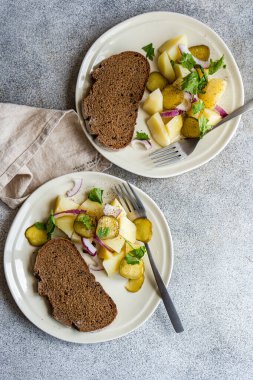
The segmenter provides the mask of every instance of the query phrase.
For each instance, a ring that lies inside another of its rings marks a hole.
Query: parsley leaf
[[[98,234],[97,232],[98,237],[102,239],[102,238],[107,237],[110,231],[110,228],[108,227],[100,227],[98,230]]]
[[[46,226],[46,230],[49,238],[51,238],[52,233],[54,232],[55,226],[56,225],[55,222],[55,218],[53,214],[53,213],[52,211],[48,219]]]
[[[103,190],[99,188],[94,188],[91,190],[90,191],[88,195],[88,198],[92,201],[98,202],[98,203],[102,204],[103,200],[102,199],[103,194]]]
[[[45,223],[39,222],[37,222],[34,224],[37,229],[42,230],[46,230],[47,228]]]
[[[88,215],[80,215],[82,216],[78,216],[78,222],[81,222],[87,230],[93,229],[91,228],[94,227],[94,224],[90,216]]]
[[[150,140],[150,137],[144,132],[138,132],[137,130],[135,139],[140,140]]]
[[[195,67],[196,63],[192,55],[192,54],[187,53],[183,53],[180,62],[183,67],[189,70],[190,70]]]
[[[141,48],[146,52],[146,57],[152,61],[153,61],[153,58],[155,54],[154,52],[154,48],[152,43],[151,43]]]
[[[203,137],[210,129],[212,129],[212,126],[208,125],[208,121],[209,121],[206,117],[202,115],[199,119],[199,126],[200,134],[200,138],[204,138]]]
[[[175,61],[171,59],[170,62],[173,68],[174,68],[175,62]]]
[[[203,74],[201,78],[200,77],[199,72],[195,71],[189,74],[185,77],[183,79],[182,86],[182,90],[189,92],[193,94],[202,93],[204,88],[207,84],[208,83],[208,79],[207,75],[202,67],[198,65],[194,66],[200,69],[202,73]]]
[[[226,67],[224,60],[224,55],[222,55],[222,57],[218,60],[214,61],[211,59],[210,58],[210,63],[208,71],[210,75],[214,74],[216,72],[223,67],[223,68],[227,68]]]
[[[131,265],[137,264],[139,263],[141,258],[143,257],[146,252],[146,250],[145,246],[140,246],[142,247],[136,248],[132,250],[128,253],[127,253],[126,257],[125,257],[128,264],[133,264]]]
[[[201,100],[196,101],[198,102],[193,103],[192,108],[193,114],[195,114],[201,111],[205,108],[205,105],[203,101]]]

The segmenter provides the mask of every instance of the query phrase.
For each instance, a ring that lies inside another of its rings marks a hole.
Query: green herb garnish
[[[208,79],[207,75],[204,70],[200,65],[195,65],[195,67],[200,69],[202,73],[203,74],[201,78],[200,77],[199,72],[195,71],[187,75],[183,80],[182,86],[182,90],[189,92],[193,94],[202,93],[204,88],[207,84],[208,83]]]
[[[151,43],[141,48],[146,52],[146,58],[150,59],[152,62],[155,54],[154,52],[155,50],[152,43]]]
[[[195,67],[196,63],[192,55],[192,54],[187,53],[183,53],[180,62],[183,67],[189,70],[190,70]]]
[[[37,229],[42,230],[46,230],[47,228],[45,223],[39,222],[37,222],[34,224]]]
[[[98,237],[102,239],[108,236],[109,232],[110,232],[110,228],[108,227],[100,227],[98,230],[98,234],[97,232]]]
[[[199,119],[199,126],[200,134],[200,138],[204,138],[203,137],[210,129],[212,129],[212,125],[211,127],[208,123],[209,120],[206,117],[202,115]]]
[[[140,140],[150,140],[150,137],[144,132],[138,132],[137,130],[135,139]]]
[[[91,190],[90,191],[88,195],[88,198],[92,201],[98,202],[98,203],[102,204],[103,202],[102,198],[103,194],[103,190],[99,188],[94,188]]]
[[[172,66],[173,68],[175,64],[175,61],[171,59],[170,62]]]
[[[46,227],[47,235],[48,233],[48,238],[51,239],[51,236],[54,231],[56,223],[55,222],[55,218],[52,211],[51,212],[51,213],[47,221]]]
[[[79,216],[78,218],[78,222],[81,222],[87,230],[89,230],[93,228],[94,226],[93,222],[90,216],[88,215],[82,215],[84,216]]]
[[[224,60],[224,55],[222,55],[222,57],[218,60],[214,61],[211,59],[210,58],[210,63],[208,71],[208,72],[211,76],[213,74],[223,67],[225,70],[226,66]]]
[[[143,257],[146,252],[146,250],[145,246],[141,246],[141,247],[131,250],[130,252],[126,254],[126,257],[125,257],[128,264],[133,264],[131,265],[137,264],[139,263],[141,258]],[[132,247],[131,244],[130,246]]]
[[[192,108],[193,114],[196,114],[201,111],[205,108],[205,105],[203,101],[201,100],[196,101],[198,102],[193,103]]]

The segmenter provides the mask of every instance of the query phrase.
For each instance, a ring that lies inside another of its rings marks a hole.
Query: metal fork
[[[199,138],[184,139],[177,142],[164,148],[160,148],[153,152],[149,155],[152,161],[156,167],[160,167],[177,162],[178,160],[182,160],[188,157],[195,149],[199,141]],[[215,129],[219,127],[228,121],[240,115],[253,109],[253,99],[248,102],[235,110],[210,129],[207,133],[208,133]]]
[[[139,218],[147,218],[145,207],[131,185],[127,181],[127,185],[123,183],[120,185],[115,186],[115,190],[120,202],[124,208],[129,211],[127,215],[132,220]],[[181,322],[171,299],[164,283],[157,268],[147,242],[145,245],[148,255],[151,266],[156,282],[169,317],[174,328],[177,333],[183,332],[184,330]]]

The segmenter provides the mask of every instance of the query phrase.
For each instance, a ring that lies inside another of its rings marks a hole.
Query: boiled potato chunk
[[[119,253],[122,249],[125,243],[125,239],[121,236],[119,234],[116,238],[110,239],[105,240],[105,244],[115,252]]]
[[[100,259],[104,259],[106,260],[111,259],[114,255],[113,253],[108,250],[104,247],[102,246],[100,246],[98,250],[98,255]]]
[[[118,219],[123,216],[126,216],[126,212],[122,205],[120,203],[116,197],[110,204],[116,208],[121,210],[121,212],[118,217]]]
[[[200,137],[200,133],[198,120],[192,117],[188,117],[184,119],[183,126],[181,130],[181,132],[184,137],[191,138],[196,138]]]
[[[220,99],[224,92],[226,87],[226,81],[222,79],[218,78],[213,78],[211,79],[210,79],[206,86],[203,90],[206,93],[200,94],[199,93],[199,98],[204,101],[206,108],[213,109]]]
[[[210,54],[210,50],[208,46],[204,45],[197,45],[189,48],[189,50],[193,56],[201,60],[206,61],[209,59]]]
[[[147,124],[152,135],[152,136],[157,143],[163,147],[168,146],[170,143],[170,139],[160,114],[156,112],[147,122]]]
[[[45,243],[47,242],[48,238],[46,230],[43,230],[36,227],[36,225],[33,225],[28,228],[27,228],[25,232],[25,236],[30,244],[33,246],[37,247],[41,246]]]
[[[140,290],[144,282],[145,277],[143,275],[138,278],[139,279],[132,280],[134,279],[129,279],[125,287],[129,292],[136,292]]]
[[[136,241],[136,228],[135,224],[126,217],[125,218],[124,216],[120,218],[119,223],[119,235],[123,237],[126,240],[130,241],[131,243],[135,243]]]
[[[159,88],[161,91],[168,83],[167,79],[160,73],[158,72],[153,72],[151,73],[150,73],[146,86],[149,91],[152,92]]]
[[[134,249],[137,249],[141,247],[141,245],[137,243],[133,243],[129,244],[129,242],[126,242],[125,248],[125,252],[126,254],[130,252]]]
[[[72,232],[74,233],[71,235],[71,241],[75,243],[81,243],[81,239],[80,235],[76,234],[76,232]]]
[[[104,259],[102,264],[106,272],[109,277],[119,272],[119,270],[120,264],[125,255],[125,253],[126,252],[122,251],[119,253],[113,253],[111,258],[105,259]]]
[[[175,79],[175,73],[169,58],[167,53],[165,50],[158,58],[158,68],[162,75],[166,78],[167,78],[170,83],[172,83]]]
[[[121,260],[119,270],[120,275],[128,279],[133,279],[133,280],[137,279],[143,275],[144,273],[144,264],[142,260],[140,260],[140,262],[136,264],[128,264],[125,258]]]
[[[202,115],[206,117],[208,120],[208,124],[212,126],[213,126],[218,123],[221,119],[221,118],[220,114],[213,110],[207,109],[207,108],[203,110]]]
[[[176,61],[180,59],[181,55],[180,51],[178,47],[179,44],[182,44],[186,46],[188,45],[188,40],[186,35],[180,35],[167,41],[160,46],[159,51],[160,53],[164,53],[162,52],[166,51],[170,59]]]
[[[182,115],[179,115],[174,117],[170,120],[168,122],[165,126],[169,135],[171,143],[177,141],[180,137],[181,130],[183,125],[183,119]]]
[[[176,86],[174,85],[170,85],[166,87],[165,87],[162,92],[163,100],[163,107],[166,109],[173,109],[175,108],[184,101],[184,94],[182,90]]]
[[[163,109],[163,97],[161,92],[160,89],[157,89],[151,93],[144,102],[143,107],[144,110],[151,115],[157,112],[161,112]]]
[[[74,222],[76,218],[76,216],[74,215],[67,215],[69,216],[64,216],[56,218],[55,219],[55,223],[58,228],[62,231],[71,239],[74,232]]]
[[[175,75],[177,79],[179,78],[183,78],[187,76],[187,75],[191,73],[190,72],[187,68],[185,68],[180,64],[175,63],[174,65],[174,69]]]
[[[97,227],[96,229],[96,233],[98,237],[104,240],[111,239],[112,239],[118,236],[119,234],[119,223],[117,219],[115,217],[111,216],[102,216],[98,221]]]
[[[80,205],[76,203],[70,199],[64,196],[58,196],[56,200],[55,208],[54,213],[57,213],[69,210],[75,209],[79,209]]]
[[[134,220],[134,224],[136,225],[136,238],[137,240],[142,242],[147,243],[151,240],[152,236],[152,224],[150,220],[146,218],[138,218]]]
[[[100,203],[92,201],[89,199],[86,200],[86,201],[81,204],[80,208],[81,210],[85,210],[87,213],[89,215],[98,219],[103,215],[103,207]]]

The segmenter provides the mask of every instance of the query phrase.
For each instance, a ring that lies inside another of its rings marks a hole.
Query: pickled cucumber
[[[137,240],[142,242],[147,243],[151,240],[152,236],[152,224],[150,220],[146,218],[139,218],[134,220],[134,224],[136,225],[136,238]]]
[[[185,137],[190,138],[198,138],[200,137],[200,133],[198,120],[193,117],[188,117],[184,119],[183,126],[181,130],[181,134]]]
[[[47,242],[48,238],[47,232],[46,229],[43,229],[36,227],[36,222],[35,224],[27,228],[25,232],[25,236],[31,245],[37,247],[41,246]]]
[[[135,280],[142,276],[144,273],[144,264],[142,260],[139,261],[139,263],[132,265],[134,264],[128,264],[126,260],[127,259],[122,259],[120,265],[119,272],[121,276],[126,278],[128,279]]]
[[[189,50],[193,56],[201,60],[205,61],[209,59],[210,54],[210,50],[208,46],[204,45],[197,45],[189,48]]]
[[[165,87],[162,92],[163,98],[163,105],[165,109],[173,109],[183,102],[184,98],[184,94],[183,91],[176,86],[174,85],[170,85],[166,87]]]
[[[111,216],[102,216],[99,220],[97,226],[96,233],[99,238],[104,240],[108,239],[112,239],[118,236],[119,234],[119,223],[117,219],[115,217]]]
[[[134,279],[129,279],[126,285],[125,286],[126,289],[131,292],[136,292],[140,290],[144,282],[144,275],[141,275],[138,279],[132,280]]]
[[[79,235],[83,237],[90,238],[94,236],[96,229],[96,218],[86,214],[79,214],[76,218],[73,225],[74,229],[75,232]]]
[[[161,90],[168,84],[168,80],[165,78],[164,78],[162,74],[158,72],[152,72],[149,76],[146,86],[149,91],[152,92],[157,89],[159,88]]]

